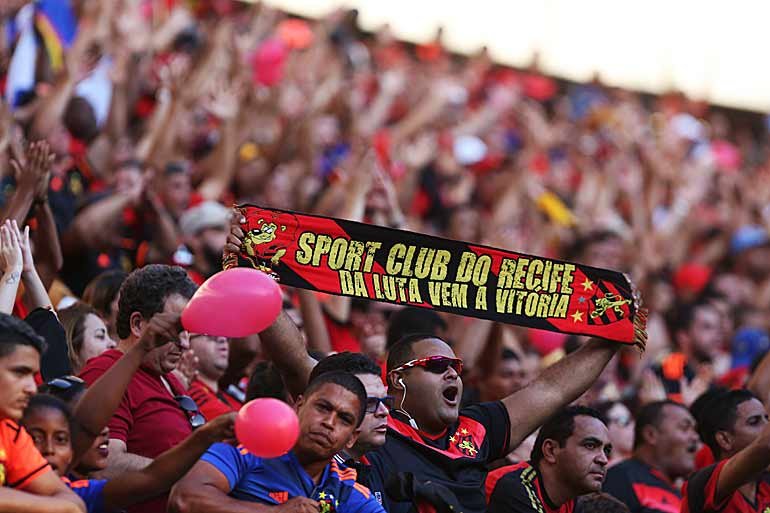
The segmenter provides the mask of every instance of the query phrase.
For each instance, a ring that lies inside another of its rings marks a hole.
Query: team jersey
[[[414,507],[413,503],[384,493],[390,480],[407,478],[410,474],[418,484],[429,482],[451,490],[465,513],[483,513],[486,509],[484,482],[487,476],[487,464],[507,454],[510,435],[510,420],[507,410],[501,402],[489,402],[475,405],[461,409],[458,420],[439,436],[433,438],[409,425],[403,415],[391,411],[386,442],[382,447],[365,455],[370,466],[369,483],[374,493],[382,498],[382,503],[387,513],[406,513]]]
[[[487,513],[573,513],[575,509],[575,499],[570,500],[560,506],[554,505],[544,487],[538,470],[528,462],[522,462],[517,464],[499,468],[489,473],[485,485],[486,495],[488,503]]]
[[[300,465],[292,451],[280,458],[266,459],[254,456],[241,446],[237,447],[222,443],[217,443],[211,447],[201,459],[216,467],[227,479],[230,487],[229,496],[239,500],[271,505],[283,504],[293,497],[307,497],[317,501],[322,505],[319,513],[385,513],[367,488],[356,482],[356,471],[342,466],[333,460],[326,467],[317,485]]]
[[[104,490],[107,480],[71,480],[65,477],[61,477],[65,484],[77,495],[81,498],[86,506],[88,513],[107,513],[104,502]]]
[[[637,459],[631,458],[609,469],[604,485],[603,490],[627,505],[631,513],[680,513],[681,497],[679,492],[663,474]]]
[[[2,419],[0,423],[0,485],[16,489],[23,490],[37,478],[52,470],[35,446],[31,437],[25,429],[10,419]]]
[[[691,476],[684,486],[683,491],[682,513],[761,513],[767,511],[770,506],[770,472],[763,472],[756,481],[756,497],[752,504],[741,492],[737,490],[720,502],[716,502],[716,486],[721,472],[728,460],[723,461],[700,470]]]

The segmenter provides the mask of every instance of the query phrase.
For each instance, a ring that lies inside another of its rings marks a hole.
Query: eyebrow
[[[580,442],[583,444],[589,443],[593,443],[597,444],[604,447],[605,443],[603,441],[598,438],[594,437],[586,437]]]

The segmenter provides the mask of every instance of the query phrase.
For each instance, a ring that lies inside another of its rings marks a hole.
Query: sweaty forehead
[[[330,403],[335,410],[339,412],[347,412],[357,417],[360,406],[358,397],[354,393],[339,385],[332,383],[325,383],[313,392],[308,399],[308,403],[317,400],[322,400]]]
[[[385,395],[386,391],[385,387],[380,376],[366,373],[368,374],[356,374],[356,376],[362,383],[369,397],[381,397]]]
[[[412,347],[413,357],[415,359],[423,358],[431,356],[444,356],[452,358],[456,357],[454,352],[451,347],[439,339],[433,338],[429,338],[415,343]]]
[[[668,404],[663,408],[662,415],[662,420],[661,424],[667,421],[676,424],[686,420],[694,424],[695,423],[694,419],[688,410],[685,407]]]
[[[739,420],[745,420],[758,415],[765,416],[765,408],[759,400],[753,398],[739,404],[737,408],[737,416]]]
[[[585,415],[577,415],[574,420],[574,429],[572,437],[578,441],[588,438],[594,438],[599,440],[606,444],[610,442],[608,429],[605,424],[598,419],[597,418]]]

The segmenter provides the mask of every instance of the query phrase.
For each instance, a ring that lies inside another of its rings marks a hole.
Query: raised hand
[[[147,352],[171,342],[178,343],[183,328],[181,322],[181,314],[164,312],[153,315],[140,338],[139,343]]]
[[[4,264],[3,269],[7,280],[12,278],[18,281],[23,269],[23,256],[21,246],[21,242],[14,232],[13,228],[14,224],[7,219],[4,224],[0,227],[0,252]]]

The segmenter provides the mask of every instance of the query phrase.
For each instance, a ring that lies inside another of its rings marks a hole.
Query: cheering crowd
[[[409,45],[394,38],[386,25],[373,34],[360,31],[355,11],[336,11],[314,22],[292,17],[264,5],[228,0],[8,0],[0,3],[0,172],[0,512],[234,513],[279,508],[285,513],[531,512],[766,513],[770,505],[770,430],[766,406],[770,400],[770,164],[766,132],[759,116],[726,112],[674,93],[652,98],[601,83],[565,84],[541,74],[536,63],[524,71],[498,66],[483,50],[469,58],[451,54],[442,45],[441,31],[429,44]],[[183,331],[180,316],[199,285],[222,269],[223,256],[243,251],[245,235],[233,203],[300,211],[402,229],[626,272],[639,290],[650,315],[634,342],[647,347],[641,356],[631,345],[284,287],[282,312],[269,329],[239,340]],[[236,413],[248,400],[278,398],[296,409],[301,433],[292,451],[277,458],[260,458],[236,443],[233,426]]]

